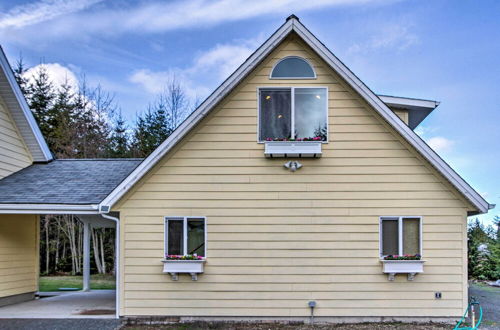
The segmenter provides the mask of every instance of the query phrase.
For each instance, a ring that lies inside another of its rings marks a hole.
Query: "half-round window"
[[[315,79],[316,75],[314,70],[310,64],[303,58],[294,56],[290,56],[282,59],[276,64],[271,72],[270,79]]]

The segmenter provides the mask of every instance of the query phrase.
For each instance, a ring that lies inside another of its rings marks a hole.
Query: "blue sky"
[[[293,12],[300,20],[376,93],[440,100],[442,104],[420,126],[418,133],[479,192],[491,203],[497,203],[499,207],[481,218],[487,220],[500,213],[500,130],[500,10],[500,1],[411,0],[407,1],[355,0],[309,0],[159,1],[46,0],[42,1],[0,1],[0,42],[13,64],[21,53],[28,66],[46,63],[55,79],[78,79],[83,73],[91,84],[99,83],[107,90],[113,93],[126,118],[132,123],[136,113],[144,110],[173,75],[182,82],[192,98],[203,99]]]

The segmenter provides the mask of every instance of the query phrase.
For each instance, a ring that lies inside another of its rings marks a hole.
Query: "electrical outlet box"
[[[435,292],[435,299],[441,299],[442,297],[442,293],[440,292]]]

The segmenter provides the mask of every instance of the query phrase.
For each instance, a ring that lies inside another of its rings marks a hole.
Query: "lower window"
[[[165,255],[191,255],[195,254],[202,257],[206,257],[206,219],[203,217],[165,217]]]
[[[409,255],[422,254],[421,243],[421,217],[380,217],[380,253],[381,257],[389,255]]]

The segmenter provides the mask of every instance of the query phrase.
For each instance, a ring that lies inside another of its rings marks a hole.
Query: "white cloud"
[[[348,52],[350,54],[385,49],[395,49],[401,51],[419,43],[420,43],[420,38],[412,31],[412,25],[406,21],[402,23],[388,23],[380,25],[377,32],[371,35],[371,37],[366,41],[362,43],[356,43],[349,47]]]
[[[213,87],[220,83],[236,70],[258,46],[263,38],[259,38],[248,40],[238,40],[234,43],[230,44],[219,44],[212,48],[200,53],[193,59],[193,63],[188,68],[172,68],[167,71],[152,71],[148,69],[142,69],[134,71],[129,77],[129,81],[139,85],[147,92],[153,94],[157,94],[162,92],[169,81],[174,77],[184,86],[188,95],[193,98],[205,97]]]
[[[58,63],[44,63],[33,67],[27,70],[23,75],[29,82],[33,82],[34,77],[40,68],[43,67],[47,72],[50,81],[54,87],[58,88],[64,84],[68,84],[74,92],[78,90],[79,82],[77,78],[75,73],[69,68],[62,65]]]
[[[129,81],[137,84],[141,86],[145,90],[150,93],[155,94],[162,92],[164,88],[172,74],[171,72],[165,71],[154,72],[150,70],[146,69],[136,70],[129,78]]]
[[[103,0],[41,0],[43,1],[25,4],[14,7],[4,14],[0,14],[0,29],[11,28],[9,27],[20,28],[51,20],[60,16],[76,12],[87,8]]]
[[[230,45],[219,45],[200,55],[199,55],[190,71],[201,73],[201,72],[216,71],[218,78],[221,79],[227,78],[230,74],[236,70],[255,49],[245,45]]]
[[[86,10],[99,1],[95,0],[78,1],[74,0],[46,0],[44,1],[15,7],[0,17],[0,33],[9,36],[12,42],[26,42],[26,38],[33,41],[37,38],[43,38],[52,40],[56,38],[77,38],[92,34],[101,36],[106,35],[115,35],[125,33],[152,33],[169,31],[184,28],[203,27],[269,15],[286,15],[298,11],[319,9],[328,7],[385,3],[391,3],[395,0],[265,0],[248,1],[244,0],[216,0],[162,1],[132,2],[124,6],[111,1],[91,10]],[[51,20],[50,24],[40,24]]]
[[[451,140],[444,137],[443,137],[438,136],[427,139],[427,144],[435,151],[439,153],[440,152],[445,152],[451,150],[451,149],[455,142]]]

